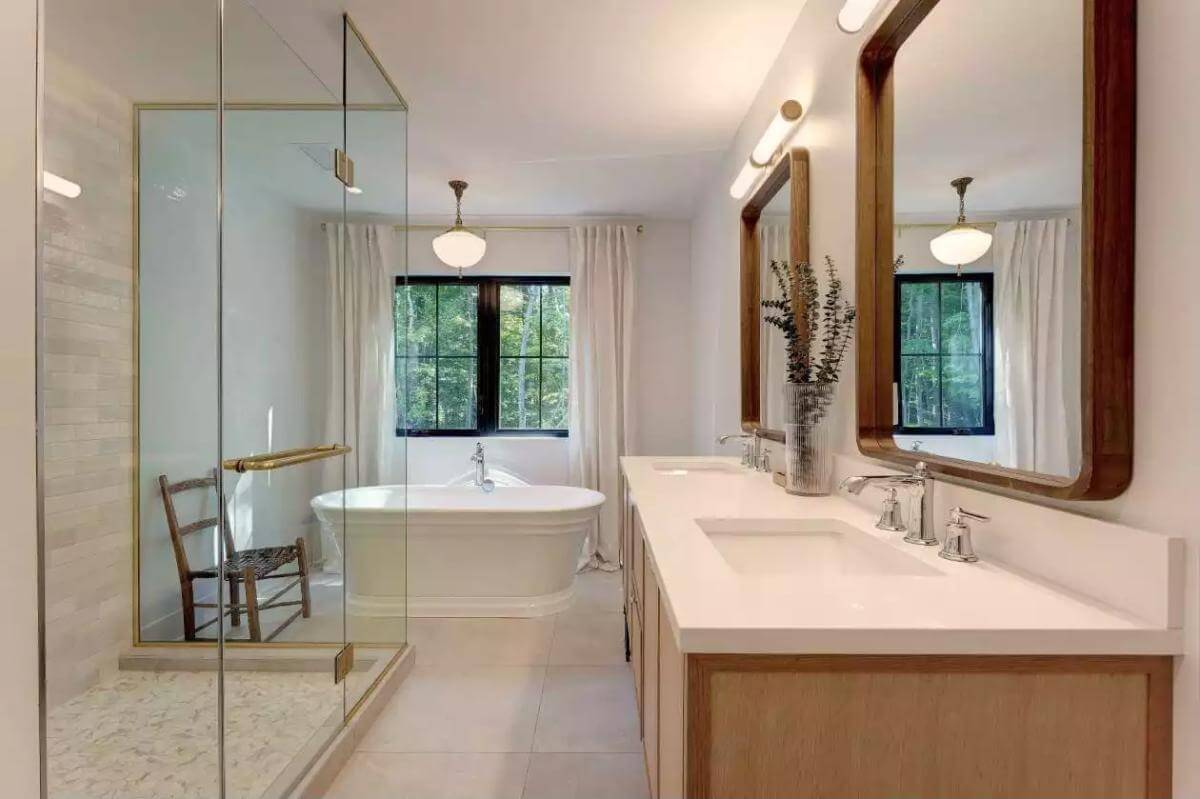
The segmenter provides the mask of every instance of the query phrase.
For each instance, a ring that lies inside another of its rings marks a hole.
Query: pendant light
[[[434,238],[432,243],[433,249],[438,258],[448,266],[458,269],[460,277],[463,269],[476,265],[483,257],[486,251],[486,241],[482,232],[474,232],[463,225],[461,213],[462,196],[468,186],[467,182],[460,180],[452,180],[448,182],[456,197],[456,217],[454,226]]]
[[[943,264],[959,267],[958,269],[979,259],[988,251],[992,243],[992,234],[967,223],[965,216],[965,193],[973,178],[969,177],[961,177],[951,181],[959,196],[959,215],[954,225],[934,238],[930,243],[930,249],[934,257]]]

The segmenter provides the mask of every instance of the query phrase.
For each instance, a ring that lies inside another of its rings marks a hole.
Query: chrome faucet
[[[475,473],[474,484],[486,492],[491,492],[495,487],[495,483],[491,479],[487,478],[487,474],[485,454],[483,446],[481,442],[477,442],[475,450],[470,460],[475,466]]]
[[[932,529],[932,494],[933,480],[924,462],[917,462],[912,475],[868,475],[847,477],[839,487],[855,495],[859,495],[868,485],[878,485],[888,489],[903,488],[909,491],[912,496],[919,498],[920,502],[913,511],[917,518],[910,518],[907,525],[908,533],[903,540],[916,545],[933,546],[939,543]],[[893,529],[897,527],[894,507],[885,510],[885,515],[876,526],[882,529]]]
[[[762,472],[770,472],[769,454],[763,446],[761,433],[757,429],[750,433],[725,434],[717,437],[717,443],[722,445],[732,439],[742,439],[742,446],[741,465]]]
[[[741,440],[742,444],[741,465],[750,468],[756,468],[757,459],[759,454],[757,450],[759,445],[757,434],[741,433],[727,434],[718,436],[717,441],[718,445],[725,445],[729,440],[736,439]]]

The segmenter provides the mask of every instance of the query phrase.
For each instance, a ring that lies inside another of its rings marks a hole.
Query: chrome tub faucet
[[[474,485],[480,488],[485,492],[490,492],[494,490],[495,482],[487,477],[486,461],[484,448],[481,442],[477,442],[475,450],[470,460],[475,466],[475,472]]]

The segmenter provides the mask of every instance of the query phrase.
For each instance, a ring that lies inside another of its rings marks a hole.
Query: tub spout
[[[487,479],[486,464],[484,449],[481,442],[477,442],[474,454],[471,456],[470,460],[475,466],[475,475],[474,484],[486,492],[494,489],[494,481]],[[490,482],[491,486],[487,486]]]

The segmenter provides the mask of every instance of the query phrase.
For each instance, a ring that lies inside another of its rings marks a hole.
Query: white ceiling
[[[468,215],[635,215],[690,218],[694,200],[707,185],[805,0],[459,0],[455,2],[352,0],[345,6],[412,107],[409,132],[410,208],[413,214],[450,213],[454,201],[446,181],[461,177],[471,183],[464,202]],[[338,0],[256,0],[255,5],[321,74],[337,74],[338,65],[327,60],[330,49],[321,44],[337,31]]]
[[[1082,0],[942,0],[900,49],[895,65],[895,172],[897,213],[916,216],[954,217],[958,201],[949,181],[964,174],[976,178],[967,193],[968,217],[1021,210],[1078,208],[1082,185],[1083,51]]]

